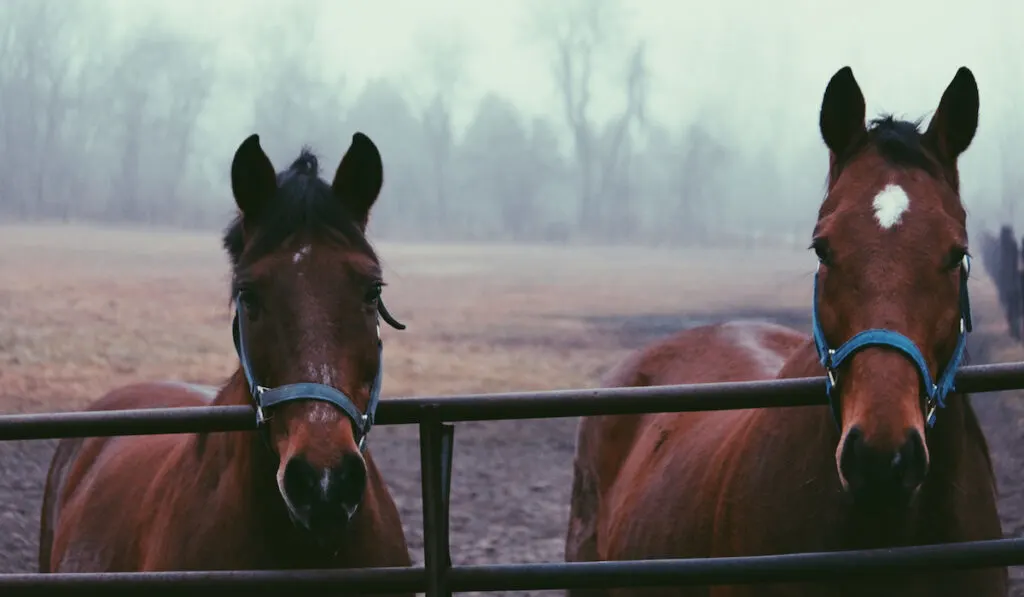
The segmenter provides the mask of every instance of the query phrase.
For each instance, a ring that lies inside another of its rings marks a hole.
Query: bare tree
[[[1024,139],[1024,125],[1015,108],[1007,111],[1008,117],[1004,118],[998,145],[1001,161],[1001,202],[1000,209],[1003,221],[1009,223],[1017,223],[1017,205],[1021,200],[1020,194],[1024,184],[1024,177],[1021,173],[1021,165],[1024,161],[1024,153],[1021,139]],[[1004,81],[1018,82],[1024,79],[1024,70],[1018,49],[1008,47],[1000,57],[1001,66],[1005,73]],[[1013,97],[1012,93],[1007,97]]]
[[[465,74],[465,60],[467,49],[465,39],[457,29],[447,28],[442,34],[434,30],[421,33],[418,42],[421,60],[419,67],[427,90],[427,100],[421,116],[426,147],[426,157],[430,164],[434,224],[439,232],[452,225],[449,191],[451,184],[451,165],[455,144],[452,115]]]
[[[71,71],[73,60],[74,25],[80,14],[76,8],[58,0],[7,0],[0,8],[0,132],[0,156],[4,157],[0,171],[0,199],[9,209],[23,216],[43,216],[47,208],[46,167],[67,113],[69,97],[66,82]]]
[[[624,107],[620,113],[607,124],[600,148],[600,167],[597,172],[601,231],[603,237],[609,240],[622,240],[636,235],[639,224],[635,203],[632,199],[631,164],[633,153],[633,130],[646,125],[646,111],[649,76],[646,60],[646,45],[641,41],[636,44],[627,63],[623,84],[626,97]]]
[[[620,33],[626,14],[625,5],[619,0],[567,0],[563,2],[535,4],[532,24],[535,32],[552,53],[552,74],[561,99],[563,116],[572,136],[574,156],[578,170],[578,226],[582,231],[605,232],[611,215],[606,213],[607,203],[623,186],[622,177],[626,176],[628,138],[632,125],[642,121],[645,111],[647,75],[643,42],[632,42],[627,61],[626,98],[625,107],[601,135],[591,113],[592,101],[602,69],[607,63],[617,64],[625,38]]]

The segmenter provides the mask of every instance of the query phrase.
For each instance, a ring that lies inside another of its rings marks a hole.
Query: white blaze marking
[[[335,374],[333,368],[326,364],[322,364],[320,368],[320,376],[321,382],[325,385],[333,385],[335,378]]]
[[[330,484],[330,478],[331,470],[323,470],[320,481],[320,486],[323,496],[327,497]]]
[[[909,198],[905,191],[897,184],[889,184],[873,199],[874,215],[880,226],[884,229],[889,229],[900,223],[903,215],[909,208]]]
[[[297,264],[305,258],[310,253],[311,249],[310,245],[305,245],[293,255],[293,263]]]
[[[312,424],[325,423],[332,423],[338,420],[339,414],[336,408],[325,402],[318,401],[318,402],[310,406],[307,412],[307,421]]]
[[[335,387],[338,377],[336,369],[327,363],[318,364],[310,362],[306,365],[307,371],[308,381],[321,384],[330,387]],[[315,424],[322,423],[331,423],[338,420],[338,413],[336,408],[327,403],[320,402],[310,406],[307,412],[307,420],[311,423]]]
[[[310,382],[324,384],[332,387],[336,377],[336,373],[333,367],[325,363],[318,365],[311,363],[307,364],[307,373]]]

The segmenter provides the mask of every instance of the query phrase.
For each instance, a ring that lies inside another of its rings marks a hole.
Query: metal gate
[[[311,570],[66,574],[0,574],[0,596],[82,595],[95,591],[104,595],[211,594],[234,590],[245,594],[285,596],[290,592],[361,593],[423,592],[429,597],[446,596],[454,592],[731,584],[811,580],[923,570],[945,570],[1024,565],[1024,538],[867,550],[739,557],[600,562],[452,566],[449,547],[448,510],[455,422],[820,405],[826,404],[825,377],[766,381],[473,395],[382,400],[376,424],[419,424],[424,526],[424,565],[415,567],[332,570]],[[77,437],[255,430],[256,418],[248,405],[0,416],[0,441]],[[1024,362],[962,367],[955,382],[958,391],[972,394],[1024,388]]]

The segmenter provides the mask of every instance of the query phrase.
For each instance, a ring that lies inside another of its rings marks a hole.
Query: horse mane
[[[309,147],[303,147],[299,155],[287,169],[277,174],[277,193],[260,212],[254,222],[246,219],[239,212],[223,233],[222,245],[228,253],[233,270],[237,273],[244,250],[248,262],[257,260],[276,250],[289,239],[298,236],[309,239],[324,240],[362,252],[377,260],[377,256],[359,224],[347,208],[344,201],[333,192],[330,185],[321,178],[318,158]],[[243,220],[251,237],[247,238],[243,231]]]

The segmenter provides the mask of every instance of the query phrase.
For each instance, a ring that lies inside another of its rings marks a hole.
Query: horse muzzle
[[[339,532],[343,532],[357,512],[366,491],[367,475],[365,460],[357,453],[348,453],[342,457],[341,462],[331,468],[319,468],[312,465],[302,456],[295,456],[288,461],[279,477],[279,488],[293,522],[315,534],[327,537]]]

